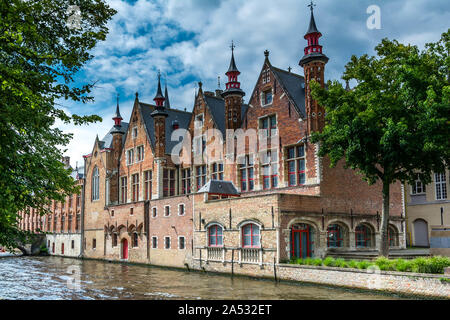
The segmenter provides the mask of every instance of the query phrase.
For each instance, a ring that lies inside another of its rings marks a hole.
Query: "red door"
[[[127,239],[123,239],[122,242],[122,259],[126,260],[127,258],[128,260],[128,243]]]

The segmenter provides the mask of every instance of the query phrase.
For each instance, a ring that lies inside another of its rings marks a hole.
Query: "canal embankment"
[[[389,271],[383,271],[375,268],[371,268],[364,270],[349,268],[314,266],[287,264],[243,264],[227,262],[200,261],[196,259],[193,269],[209,272],[228,273],[253,277],[268,278],[272,279],[333,286],[351,289],[357,289],[374,291],[429,298],[450,299],[450,284],[448,281],[449,276],[440,274],[428,274],[407,272]]]

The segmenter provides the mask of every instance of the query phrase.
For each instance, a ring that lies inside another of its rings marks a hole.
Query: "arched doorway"
[[[307,224],[294,224],[291,229],[291,258],[303,258],[312,257],[314,254],[314,228]]]
[[[122,256],[121,258],[125,260],[129,259],[128,258],[128,243],[127,239],[123,239],[121,243],[122,251]]]
[[[417,219],[414,223],[414,244],[415,246],[424,247],[429,247],[428,230],[428,224],[425,220],[421,219]]]

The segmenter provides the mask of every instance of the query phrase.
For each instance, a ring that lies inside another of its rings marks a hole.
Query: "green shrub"
[[[406,260],[402,259],[397,259],[393,261],[394,270],[401,272],[410,272],[412,267],[412,265],[411,261]]]
[[[303,264],[306,265],[312,265],[313,263],[313,259],[312,259],[308,257],[308,258],[303,259]]]
[[[367,269],[371,264],[370,262],[366,261],[359,261],[357,264],[357,268],[360,269]]]
[[[318,258],[317,259],[313,259],[312,264],[312,265],[317,266],[322,266],[323,260]]]
[[[349,266],[348,262],[343,259],[340,258],[335,260],[334,265],[336,267],[344,268],[348,268]]]
[[[328,267],[332,267],[335,266],[335,259],[331,257],[328,257],[323,260],[323,265]]]
[[[395,270],[395,267],[394,260],[389,260],[388,258],[384,257],[378,257],[375,262],[375,266],[376,264],[380,269],[381,270],[386,271],[390,271]]]
[[[350,260],[348,263],[348,267],[352,268],[356,268],[354,269],[358,268],[358,262],[354,260]]]
[[[303,259],[301,258],[299,258],[295,260],[295,263],[300,265],[304,265],[305,263]]]

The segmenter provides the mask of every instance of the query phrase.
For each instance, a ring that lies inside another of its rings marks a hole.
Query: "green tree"
[[[64,149],[73,135],[64,133],[55,127],[55,121],[70,122],[79,125],[102,120],[96,115],[87,116],[69,115],[58,105],[58,101],[70,100],[84,103],[93,100],[90,94],[93,84],[75,85],[74,76],[92,57],[90,51],[100,41],[105,40],[108,30],[106,24],[116,12],[102,0],[43,0],[37,1],[15,0],[2,0],[0,4],[0,244],[12,249],[17,242],[25,239],[28,235],[19,229],[17,213],[30,207],[37,209],[40,214],[45,214],[51,200],[62,201],[66,195],[77,191],[73,180],[61,162]]]
[[[443,34],[439,42],[427,44],[423,51],[414,46],[384,39],[376,48],[376,56],[364,55],[360,57],[353,56],[347,65],[343,77],[345,81],[356,80],[357,85],[347,92],[338,81],[328,82],[328,90],[323,89],[316,83],[311,84],[313,97],[326,109],[326,124],[322,132],[314,134],[312,140],[320,143],[320,156],[328,155],[332,167],[345,158],[345,167],[357,170],[370,185],[381,181],[383,194],[380,256],[388,256],[389,252],[388,234],[390,185],[398,181],[411,183],[419,177],[425,183],[431,182],[432,172],[441,172],[450,165],[450,101],[449,70],[450,30]]]

